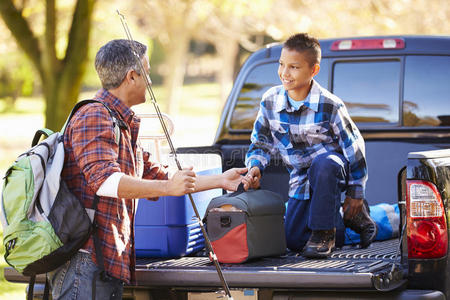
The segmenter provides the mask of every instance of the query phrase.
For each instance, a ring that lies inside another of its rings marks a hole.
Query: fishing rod
[[[174,147],[166,125],[153,92],[149,76],[139,56],[134,43],[134,39],[133,39],[124,15],[123,15],[117,10],[119,16],[127,38],[130,44],[141,73],[144,78],[149,95],[158,117],[170,148],[171,152],[172,153],[178,169],[183,170],[177,156],[176,151]],[[220,266],[217,257],[214,252],[212,245],[208,237],[203,223],[196,206],[191,193],[187,193],[199,224],[209,253],[209,257],[213,262],[214,264],[227,298],[233,300],[231,293]]]

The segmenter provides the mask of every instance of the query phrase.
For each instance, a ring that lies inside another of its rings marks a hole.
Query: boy
[[[342,100],[320,86],[313,78],[320,70],[321,49],[318,40],[305,34],[297,34],[292,36],[284,43],[279,61],[278,75],[283,85],[271,88],[263,96],[251,137],[251,144],[246,157],[246,165],[249,171],[244,182],[246,188],[258,188],[262,172],[269,162],[271,153],[278,151],[290,174],[288,207],[285,222],[288,249],[300,252],[306,244],[303,255],[310,258],[324,258],[329,256],[336,244],[336,227],[339,231],[337,245],[343,244],[343,233],[342,218],[339,212],[341,204],[341,192],[346,189],[346,197],[343,207],[345,225],[361,234],[361,247],[367,247],[376,236],[376,225],[371,219],[363,202],[365,185],[367,174],[364,140],[350,117]]]

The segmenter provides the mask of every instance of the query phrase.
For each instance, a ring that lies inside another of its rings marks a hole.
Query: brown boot
[[[313,231],[306,245],[302,255],[307,258],[327,258],[335,248],[335,243],[336,229],[334,228],[330,230],[323,230]]]
[[[344,214],[344,225],[359,234],[360,234],[360,248],[366,248],[375,240],[377,233],[377,226],[374,220],[370,216],[369,207],[366,201],[364,199],[364,204],[360,212],[351,219],[346,219]]]

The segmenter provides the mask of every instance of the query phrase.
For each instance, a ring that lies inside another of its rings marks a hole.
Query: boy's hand
[[[356,199],[346,196],[343,206],[344,215],[343,218],[349,220],[347,219],[351,219],[359,213],[362,209],[363,203],[363,199]]]
[[[222,174],[223,179],[222,180],[222,188],[229,191],[236,191],[238,186],[242,181],[243,177],[242,174],[244,174],[247,172],[247,168],[233,168],[226,171]]]
[[[256,167],[252,167],[248,172],[247,175],[243,177],[242,183],[244,184],[244,189],[247,190],[250,188],[255,189],[259,188],[260,187],[260,183],[261,173],[259,168],[255,166]]]
[[[166,194],[173,196],[179,196],[194,192],[195,191],[196,175],[193,170],[193,166],[189,168],[185,168],[180,171],[178,171],[168,180],[167,185],[167,189]]]

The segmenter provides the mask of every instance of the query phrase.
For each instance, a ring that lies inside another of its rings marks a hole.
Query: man
[[[343,238],[343,230],[342,219],[339,212],[342,189],[346,191],[346,198],[344,204],[344,218],[346,225],[361,234],[361,246],[366,247],[372,242],[376,235],[376,226],[368,214],[363,202],[367,173],[364,141],[359,131],[349,116],[343,101],[319,85],[313,78],[320,70],[321,49],[318,40],[305,34],[297,34],[292,36],[284,43],[279,61],[278,74],[282,85],[271,88],[263,96],[251,137],[251,144],[246,157],[246,165],[249,169],[245,182],[245,187],[258,187],[262,172],[269,162],[272,151],[279,152],[290,174],[289,199],[285,222],[287,245],[293,251],[303,251],[304,256],[310,258],[327,258],[336,245],[336,228],[340,229]]]
[[[96,217],[101,251],[107,276],[96,278],[95,274],[101,269],[92,237],[72,259],[49,275],[52,288],[53,299],[121,299],[123,284],[133,282],[135,263],[133,234],[135,198],[154,198],[167,195],[177,196],[213,188],[236,189],[246,169],[233,169],[219,175],[197,176],[190,167],[177,172],[169,180],[165,168],[158,164],[149,161],[149,153],[143,152],[137,139],[140,120],[130,108],[134,105],[146,102],[146,78],[150,69],[145,46],[139,42],[124,40],[114,40],[101,47],[96,56],[95,67],[103,87],[97,93],[94,99],[104,102],[122,125],[119,133],[115,131],[112,119],[106,108],[101,103],[93,103],[85,105],[74,115],[67,127],[64,142],[66,153],[62,177],[70,189],[81,201],[85,207],[92,207],[94,196],[99,196]],[[137,54],[145,70],[143,74],[133,53]]]

